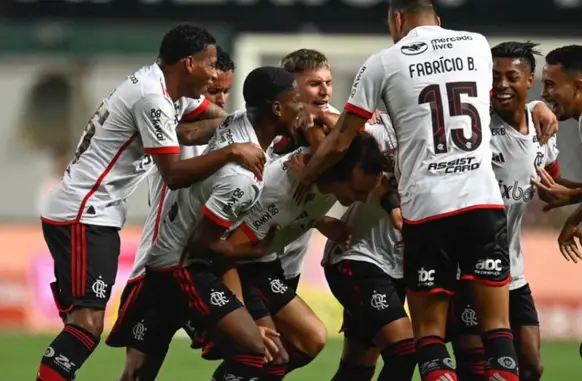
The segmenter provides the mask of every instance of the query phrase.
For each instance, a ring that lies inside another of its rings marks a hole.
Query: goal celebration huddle
[[[331,292],[342,307],[343,350],[331,381],[411,381],[417,369],[423,381],[535,381],[543,378],[539,318],[525,272],[521,236],[522,219],[531,201],[538,196],[551,209],[582,202],[582,184],[561,177],[556,136],[559,121],[582,118],[582,46],[566,45],[542,55],[535,41],[507,41],[492,47],[480,33],[447,29],[430,0],[390,0],[388,20],[393,46],[371,54],[356,73],[347,99],[333,98],[344,110],[332,108],[333,72],[325,53],[300,46],[281,58],[279,66],[259,66],[247,74],[241,90],[245,108],[226,113],[237,64],[206,29],[192,24],[179,24],[162,37],[156,61],[127,76],[100,104],[86,126],[70,164],[49,197],[41,217],[43,235],[54,261],[55,281],[50,284],[63,324],[62,331],[46,346],[35,381],[70,381],[99,344],[125,349],[125,363],[119,374],[119,381],[155,381],[175,333],[183,329],[190,338],[193,355],[217,362],[212,381],[276,381],[311,363],[327,345],[326,326],[297,292],[309,243],[315,229],[328,239],[320,263]],[[125,226],[127,199],[141,183],[147,185],[149,209],[130,278],[124,288],[116,321],[110,332],[104,332],[105,311],[117,276],[121,229]],[[582,260],[575,238],[582,239],[582,207],[567,218],[557,241],[565,260]],[[526,102],[538,65],[543,65],[541,101]],[[184,379],[199,379],[191,364],[184,364]]]

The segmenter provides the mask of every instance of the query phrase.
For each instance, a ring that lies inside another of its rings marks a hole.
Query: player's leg
[[[504,209],[480,209],[457,215],[455,230],[464,232],[457,237],[457,256],[461,270],[462,279],[471,280],[468,284],[473,296],[475,310],[478,314],[482,340],[487,361],[485,372],[487,378],[502,377],[509,381],[518,380],[518,362],[509,321],[509,283],[510,279],[506,215]]]
[[[455,288],[456,271],[457,265],[449,256],[450,248],[449,242],[446,236],[450,223],[448,218],[416,224],[405,223],[402,230],[404,245],[404,277],[407,287],[407,300],[416,343],[416,354],[422,381],[434,381],[443,379],[457,380],[453,362],[444,342],[450,296]]]
[[[539,381],[543,373],[543,367],[540,354],[540,332],[538,315],[529,285],[510,291],[510,320],[519,361],[519,376],[521,381]]]
[[[226,377],[232,376],[233,378],[248,379],[255,377],[259,379],[263,374],[266,351],[260,331],[251,316],[236,297],[223,283],[220,274],[215,274],[207,265],[199,264],[194,264],[184,268],[179,268],[174,272],[175,286],[180,289],[184,304],[189,308],[191,314],[190,318],[196,325],[197,329],[206,330],[210,332],[211,337],[217,337],[220,331],[220,336],[229,338],[231,343],[228,349],[228,353],[224,353]]]
[[[331,290],[335,297],[345,307],[344,318],[344,336],[352,342],[357,342],[364,346],[377,348],[384,360],[384,366],[379,376],[379,380],[411,381],[416,365],[416,361],[412,328],[403,306],[404,292],[402,287],[398,287],[393,279],[377,266],[366,262],[349,260],[344,260],[336,264],[326,266],[325,273]],[[362,364],[353,360],[349,363],[368,368],[376,364]]]
[[[454,297],[450,311],[450,323],[447,329],[447,335],[450,339],[453,345],[457,368],[457,376],[459,381],[485,380],[485,351],[482,344],[477,315],[472,304],[472,295],[469,294],[466,287],[460,287]]]
[[[279,261],[264,263],[257,262],[245,265],[239,267],[239,272],[243,282],[260,295],[267,307],[283,340],[289,359],[288,372],[306,366],[319,354],[325,345],[327,338],[327,330],[321,321],[302,299],[298,297],[293,289],[287,284]]]
[[[104,311],[116,277],[120,244],[118,229],[81,224],[55,225],[43,222],[43,234],[55,262],[56,288],[56,300],[61,311],[66,313],[65,327],[46,349],[37,376],[38,381],[63,381],[73,379],[76,372],[91,354],[98,345],[103,329]]]
[[[342,353],[339,366],[331,381],[371,381],[374,375],[377,361],[380,355],[379,351],[372,343],[365,344],[356,339],[346,337],[344,331],[344,337]],[[346,321],[344,312],[344,326]]]

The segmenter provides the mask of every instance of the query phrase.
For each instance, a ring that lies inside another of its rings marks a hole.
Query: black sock
[[[509,329],[497,329],[482,333],[482,340],[485,350],[486,363],[485,366],[485,374],[487,379],[495,380],[501,377],[507,381],[519,381],[518,370],[518,364],[513,335]]]
[[[73,380],[76,372],[95,349],[99,342],[99,338],[94,337],[91,333],[79,326],[71,324],[67,324],[63,330],[53,341],[45,351],[37,376],[37,381],[66,381]]]
[[[336,373],[331,381],[371,381],[374,375],[375,369],[373,366],[369,367],[359,365],[355,365],[345,362],[342,360]]]
[[[264,381],[279,381],[283,379],[287,372],[287,368],[288,364],[282,364],[266,363],[263,368],[264,376],[259,380]]]
[[[301,368],[307,365],[315,359],[309,355],[296,347],[287,342],[283,344],[287,352],[289,357],[289,361],[287,369],[287,374],[296,369]]]
[[[226,365],[224,361],[220,363],[220,364],[213,373],[211,381],[219,381],[223,380],[225,375],[226,375]]]
[[[264,354],[260,353],[240,353],[224,360],[224,374],[223,379],[217,380],[218,381],[234,379],[240,381],[249,381],[254,378],[260,380],[263,375],[263,371],[265,358]]]
[[[451,381],[456,381],[457,379],[454,369],[454,364],[449,354],[443,339],[442,337],[434,336],[426,336],[417,340],[416,345],[416,352],[422,381],[437,381],[448,378]]]
[[[472,348],[466,349],[460,348],[459,350],[455,350],[455,354],[457,366],[457,375],[459,381],[478,381],[485,380],[485,363],[486,361],[484,348]]]
[[[382,357],[384,361],[384,364],[377,381],[411,381],[417,364],[415,350],[415,344],[413,339],[407,339],[392,344],[382,352]]]

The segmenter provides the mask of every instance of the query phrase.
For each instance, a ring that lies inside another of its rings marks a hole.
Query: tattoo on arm
[[[187,146],[192,145],[202,145],[207,144],[214,134],[215,131],[218,126],[223,120],[223,118],[204,120],[195,122],[181,123],[177,131],[180,143]]]

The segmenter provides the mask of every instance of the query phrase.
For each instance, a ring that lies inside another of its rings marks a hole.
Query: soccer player
[[[149,193],[150,212],[146,220],[136,255],[131,275],[121,297],[117,321],[106,341],[109,346],[116,347],[126,347],[126,360],[120,381],[138,380],[154,380],[166,355],[166,347],[159,348],[161,353],[155,353],[156,348],[142,347],[143,342],[141,331],[144,326],[141,321],[147,308],[147,304],[152,302],[142,293],[145,274],[146,253],[157,236],[164,201],[168,190],[159,172],[154,168],[147,178]],[[221,107],[226,106],[223,102],[228,99],[228,91],[232,85],[234,64],[228,54],[218,47],[217,76],[213,83],[203,94],[206,99]],[[181,158],[188,158],[202,155],[206,145],[197,146],[181,146]],[[192,336],[194,332],[185,324],[185,331]],[[190,113],[190,120],[199,117]]]
[[[393,199],[395,193],[385,193],[370,197],[363,203],[357,203],[349,207],[341,219],[347,223],[352,233],[349,245],[345,246],[328,240],[326,245],[323,263],[327,280],[333,294],[344,307],[342,330],[344,334],[344,347],[339,367],[332,381],[346,381],[353,380],[364,381],[372,379],[378,357],[382,355],[384,365],[378,377],[379,381],[395,380],[400,381],[411,381],[416,365],[416,360],[412,327],[404,309],[405,288],[403,283],[401,235],[391,222],[391,213],[400,208],[398,199]],[[375,136],[386,156],[394,158],[397,147],[395,134],[388,116],[382,113],[377,124],[366,124],[365,131]],[[388,172],[393,172],[395,168],[390,168]]]
[[[539,321],[532,294],[524,273],[524,264],[521,243],[521,222],[526,209],[536,192],[531,179],[537,176],[537,167],[543,167],[554,178],[559,178],[558,153],[555,136],[546,144],[540,144],[535,132],[531,113],[526,106],[527,94],[533,83],[536,64],[535,56],[540,54],[534,43],[505,42],[492,48],[493,64],[493,90],[491,100],[493,112],[490,128],[492,134],[491,143],[493,167],[506,208],[508,223],[509,251],[511,263],[510,302],[510,322],[518,355],[520,380],[525,381],[538,381],[542,375],[543,369],[540,357],[540,338]],[[466,292],[466,288],[461,288],[461,292],[457,293],[454,306],[455,324],[452,335],[457,363],[457,372],[459,379],[464,381],[484,379],[484,365],[486,360],[479,335],[478,320],[470,297]],[[492,262],[483,262],[482,272],[494,271]]]
[[[220,278],[233,259],[244,257],[259,257],[265,254],[263,244],[241,245],[235,246],[222,238],[228,227],[254,204],[262,188],[262,182],[251,172],[236,164],[228,164],[207,179],[187,189],[171,192],[168,196],[158,236],[147,254],[147,267],[144,290],[149,287],[150,300],[160,300],[152,308],[153,315],[146,318],[148,331],[155,328],[155,334],[145,338],[152,341],[148,345],[159,348],[170,342],[167,338],[183,325],[184,321],[190,320],[197,330],[210,332],[214,335],[225,337],[231,341],[229,353],[225,354],[227,373],[230,377],[259,378],[263,371],[265,348],[259,329],[232,291],[227,288]],[[261,67],[251,72],[245,80],[243,91],[247,109],[233,113],[222,123],[206,150],[211,152],[237,142],[252,141],[266,150],[276,135],[289,134],[296,121],[300,106],[293,76],[283,69],[272,67]]]
[[[383,101],[394,125],[398,141],[399,191],[402,205],[404,250],[404,276],[416,343],[416,350],[422,381],[457,380],[453,364],[444,342],[449,299],[456,285],[457,265],[461,268],[462,278],[470,280],[481,325],[483,341],[488,361],[486,372],[488,378],[500,376],[509,381],[518,381],[517,357],[509,324],[509,261],[505,211],[491,164],[490,136],[489,123],[489,92],[492,81],[492,59],[487,40],[480,34],[448,30],[440,27],[440,21],[430,0],[392,0],[389,11],[389,26],[395,45],[371,56],[357,73],[348,102],[338,124],[323,142],[308,164],[300,181],[307,184],[341,157],[360,128]],[[491,261],[496,265],[492,271],[481,272],[482,265]]]
[[[104,311],[116,276],[119,251],[119,230],[125,222],[125,201],[155,163],[165,182],[172,189],[187,186],[224,165],[233,155],[233,148],[227,147],[211,154],[180,161],[180,150],[175,130],[181,116],[193,110],[202,99],[201,94],[215,77],[216,49],[214,37],[204,29],[184,23],[172,29],[164,36],[160,48],[158,62],[143,68],[129,77],[103,102],[89,122],[72,161],[59,185],[54,189],[42,215],[43,234],[55,262],[56,282],[52,285],[60,311],[66,314],[65,327],[49,346],[42,359],[37,379],[44,381],[70,380],[97,346],[103,327]],[[244,161],[260,175],[265,160],[261,149],[251,145],[242,147],[246,152]],[[251,156],[251,163],[245,161]]]

